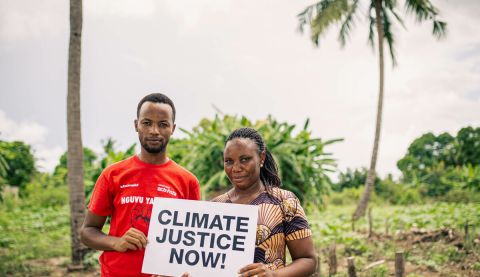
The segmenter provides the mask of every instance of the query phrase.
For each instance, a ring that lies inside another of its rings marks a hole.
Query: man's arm
[[[93,249],[99,250],[110,251],[125,252],[128,250],[138,250],[146,247],[147,239],[144,233],[139,230],[132,227],[121,237],[109,236],[102,232],[102,229],[105,223],[107,217],[97,215],[87,210],[86,216],[80,232],[81,241],[87,246]]]

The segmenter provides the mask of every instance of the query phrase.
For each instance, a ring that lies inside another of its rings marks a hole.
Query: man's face
[[[173,134],[175,127],[173,120],[173,112],[171,106],[163,103],[146,102],[141,105],[138,118],[135,122],[135,128],[138,134],[140,143],[143,149],[149,153],[154,154],[165,152],[170,136]]]

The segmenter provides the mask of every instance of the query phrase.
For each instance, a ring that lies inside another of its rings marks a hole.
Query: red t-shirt
[[[121,237],[131,226],[147,234],[154,197],[159,197],[200,200],[199,182],[194,175],[171,160],[161,165],[148,164],[140,160],[136,155],[123,161],[114,164],[105,169],[99,177],[97,181],[88,207],[91,213],[101,216],[111,216],[109,236]],[[100,258],[102,277],[152,276],[149,274],[142,274],[141,270],[145,249],[134,251],[129,250],[123,253],[114,251],[104,251]]]

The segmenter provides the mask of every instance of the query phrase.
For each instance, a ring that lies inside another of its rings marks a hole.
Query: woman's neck
[[[248,204],[252,202],[258,195],[264,191],[265,191],[265,187],[263,183],[259,180],[257,183],[245,189],[240,189],[234,186],[229,192],[227,192],[229,198],[233,203],[242,204]]]

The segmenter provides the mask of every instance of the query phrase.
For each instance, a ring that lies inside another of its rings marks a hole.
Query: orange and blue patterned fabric
[[[286,251],[286,242],[294,240],[306,238],[312,235],[305,213],[298,199],[292,192],[278,188],[271,188],[268,193],[265,191],[259,194],[249,205],[259,205],[258,214],[258,219],[256,235],[256,244],[254,262],[258,262],[266,264],[269,269],[274,270],[280,268],[285,267],[286,259],[285,255]],[[227,192],[211,200],[215,202],[232,203]]]

